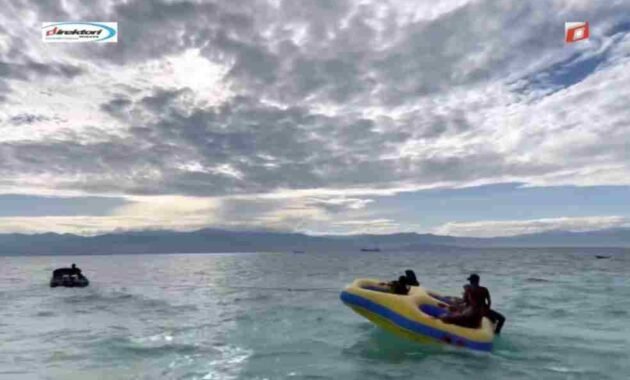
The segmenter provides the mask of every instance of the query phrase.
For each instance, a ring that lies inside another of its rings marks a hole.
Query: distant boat
[[[360,251],[363,252],[381,252],[380,248],[361,248]]]
[[[303,250],[293,250],[292,252],[295,254],[303,254],[306,252]]]
[[[53,271],[53,275],[50,281],[50,287],[52,288],[60,286],[67,287],[85,287],[89,286],[89,280],[82,274],[80,270],[73,268],[58,268]]]
[[[598,259],[608,259],[612,257],[610,256],[596,255],[595,257]]]

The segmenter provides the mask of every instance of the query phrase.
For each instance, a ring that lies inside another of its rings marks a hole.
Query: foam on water
[[[616,250],[596,252],[614,256],[609,260],[594,260],[594,250],[488,250],[452,250],[403,253],[192,255],[0,258],[0,301],[4,305],[0,312],[0,379],[296,379],[393,379],[405,376],[447,379],[473,378],[496,379],[626,379],[630,369],[627,352],[630,347],[630,330],[626,327],[630,308],[629,251]],[[396,338],[356,315],[338,301],[338,290],[356,277],[396,278],[404,269],[414,268],[421,282],[431,288],[458,294],[469,271],[481,272],[482,282],[491,288],[494,306],[508,317],[503,336],[496,340],[494,353],[485,354],[439,345],[421,345]],[[48,277],[52,268],[73,262],[78,263],[92,282],[88,289],[48,288]]]

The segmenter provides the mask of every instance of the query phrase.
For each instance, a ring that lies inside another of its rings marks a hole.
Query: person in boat
[[[470,285],[465,285],[462,298],[458,298],[454,297],[449,308],[449,312],[440,318],[444,323],[457,325],[470,328],[477,328],[481,324],[481,320],[483,316],[483,312],[475,307],[473,305],[470,301]]]
[[[407,282],[407,278],[404,276],[400,276],[398,280],[393,282],[391,285],[392,290],[395,294],[402,295],[407,295],[409,291],[409,287]]]
[[[447,302],[448,306],[448,309],[450,312],[463,311],[466,305],[465,298],[466,292],[469,285],[465,284],[463,287],[462,297],[452,296],[443,296],[443,300]]]
[[[409,269],[405,271],[405,275],[399,277],[398,280],[387,282],[389,283],[380,283],[380,285],[389,287],[391,292],[396,294],[403,295],[407,295],[410,290],[410,286],[420,286],[414,271]]]
[[[442,322],[459,325],[465,327],[476,328],[480,325],[482,318],[487,315],[491,304],[490,294],[488,289],[479,285],[480,277],[476,274],[471,274],[468,278],[469,284],[464,287],[463,304],[455,305],[451,310],[451,312],[441,318]]]
[[[485,314],[486,310],[490,307],[491,303],[491,299],[490,294],[488,289],[484,287],[479,285],[480,279],[479,275],[473,273],[468,277],[469,285],[465,288],[464,299],[466,304],[471,306],[480,313]]]
[[[387,282],[389,283],[380,283],[380,285],[388,287],[391,292],[395,294],[402,295],[406,295],[408,294],[410,289],[407,280],[408,279],[404,276],[400,276],[398,280]]]
[[[405,273],[406,283],[410,286],[420,286],[420,284],[417,279],[414,271],[409,269],[410,270],[406,270]]]
[[[470,302],[475,302],[480,304],[483,311],[483,316],[489,318],[494,325],[495,323],[495,334],[499,335],[506,319],[502,314],[490,308],[492,304],[489,289],[479,285],[480,277],[476,274],[472,274],[468,279],[470,282],[470,289],[468,293],[471,298]]]
[[[485,287],[479,285],[480,279],[479,275],[475,274],[471,274],[468,278],[469,284],[464,285],[463,306],[460,310],[456,310],[452,316],[447,315],[445,323],[450,321],[453,323],[476,327],[481,323],[481,318],[485,316],[490,319],[495,326],[495,334],[500,334],[502,327],[505,322],[505,317],[501,314],[491,309],[491,298],[489,290]]]
[[[79,279],[85,278],[84,277],[80,268],[76,267],[76,264],[72,263],[71,268],[70,267],[72,275],[76,275]]]

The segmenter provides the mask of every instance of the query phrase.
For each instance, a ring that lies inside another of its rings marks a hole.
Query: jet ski
[[[75,269],[71,268],[59,268],[53,271],[53,275],[50,281],[50,287],[54,288],[59,286],[68,287],[87,287],[89,284],[89,280],[79,271]]]

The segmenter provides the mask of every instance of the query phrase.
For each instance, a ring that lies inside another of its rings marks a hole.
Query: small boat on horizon
[[[363,252],[381,252],[380,248],[376,247],[377,248],[361,248],[360,251]]]

